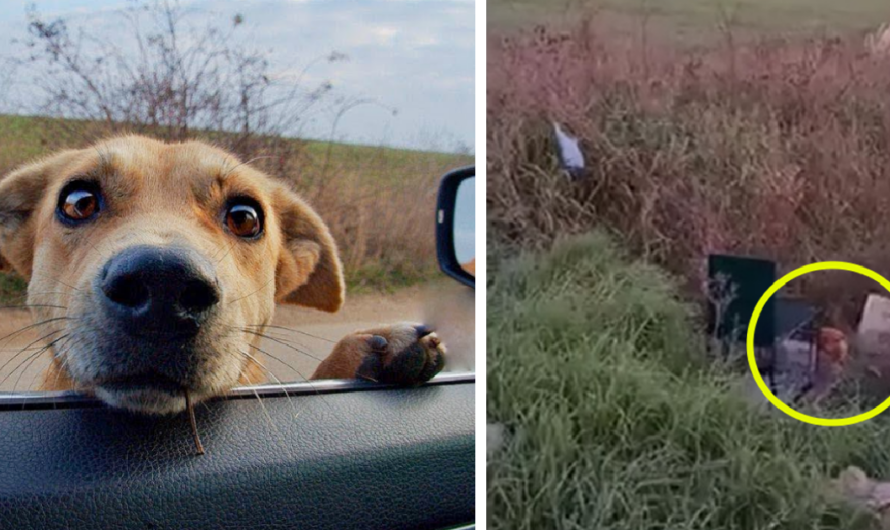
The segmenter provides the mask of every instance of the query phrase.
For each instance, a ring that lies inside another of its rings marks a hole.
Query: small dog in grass
[[[0,252],[28,282],[27,302],[52,362],[43,377],[42,389],[76,389],[91,392],[112,406],[155,414],[182,412],[189,396],[193,402],[224,393],[234,385],[264,383],[267,375],[259,342],[271,320],[276,303],[297,304],[334,313],[344,304],[344,279],[336,245],[320,215],[289,188],[222,150],[197,141],[167,144],[141,136],[116,137],[85,149],[63,151],[20,168],[0,179]],[[363,379],[408,385],[427,381],[443,368],[445,348],[434,332],[422,325],[400,324],[350,334],[338,342],[311,378]]]
[[[815,366],[810,379],[796,397],[794,401],[817,402],[827,396],[839,381],[849,358],[849,348],[846,334],[837,328],[823,327],[818,330],[814,342],[816,353]]]

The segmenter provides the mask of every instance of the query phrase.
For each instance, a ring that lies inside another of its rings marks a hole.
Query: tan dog
[[[41,327],[52,362],[43,379],[42,389],[78,389],[94,393],[110,405],[148,413],[171,413],[185,409],[185,391],[196,401],[217,395],[238,384],[256,384],[266,379],[258,347],[260,335],[272,319],[275,303],[298,304],[334,313],[344,303],[344,281],[335,243],[318,213],[281,183],[235,159],[231,154],[199,142],[168,144],[139,136],[113,138],[88,149],[65,151],[16,170],[0,180],[0,252],[28,281],[28,304]],[[340,341],[311,378],[358,378],[411,385],[429,380],[444,366],[444,347],[433,333],[421,325],[403,324],[353,334]]]
[[[836,328],[822,327],[819,331],[816,341],[816,348],[823,358],[823,362],[835,366],[842,368],[846,365],[849,357],[849,349],[846,334],[842,331]]]
[[[849,358],[849,348],[846,334],[839,329],[828,327],[822,327],[817,332],[814,342],[816,356],[814,369],[809,382],[803,387],[798,395],[797,400],[802,400],[810,402],[816,402],[827,396],[840,380]]]

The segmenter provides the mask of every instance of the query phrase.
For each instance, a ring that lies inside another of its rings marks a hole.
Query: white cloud
[[[396,28],[383,26],[379,26],[370,28],[370,32],[375,36],[377,44],[391,44],[394,37],[398,34],[398,30]]]
[[[212,17],[227,22],[236,12],[245,16],[245,24],[239,30],[256,49],[269,50],[275,79],[295,79],[302,73],[304,86],[311,88],[329,79],[341,95],[371,98],[385,106],[398,108],[398,116],[393,117],[378,107],[356,108],[341,120],[339,130],[351,141],[376,143],[384,140],[410,147],[420,147],[418,138],[426,131],[441,131],[467,145],[474,145],[474,10],[472,0],[341,0],[334,2],[323,0],[186,0],[192,19],[199,26]],[[109,37],[119,30],[121,44],[130,39],[114,13],[122,4],[121,0],[37,0],[40,9],[73,16],[72,29],[83,24]],[[24,37],[26,30],[25,11],[21,8],[5,22],[15,36]],[[323,136],[330,131],[330,118],[317,117],[314,123],[307,125],[306,132]],[[349,61],[329,63],[321,59],[334,51],[349,55]]]

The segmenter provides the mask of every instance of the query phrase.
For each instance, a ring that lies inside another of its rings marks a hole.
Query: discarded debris
[[[845,502],[849,503],[858,508],[870,511],[881,521],[881,528],[888,529],[890,526],[890,482],[877,481],[869,478],[862,469],[855,466],[850,466],[840,473],[837,479],[831,480],[831,493]]]
[[[857,330],[857,347],[859,352],[868,355],[879,356],[890,352],[890,299],[872,292],[867,298]]]
[[[874,32],[867,34],[865,38],[865,47],[867,51],[876,56],[886,56],[890,51],[890,25],[886,24],[883,24]]]
[[[585,175],[585,164],[583,155],[580,148],[580,141],[575,137],[565,132],[557,122],[552,122],[553,127],[554,137],[556,141],[558,154],[562,169],[566,172],[571,180],[579,180]]]

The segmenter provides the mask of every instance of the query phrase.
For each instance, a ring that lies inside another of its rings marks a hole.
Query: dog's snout
[[[194,253],[184,249],[146,246],[130,247],[117,254],[107,262],[98,279],[107,312],[118,324],[137,332],[149,332],[173,335],[195,334],[220,302],[220,292],[210,266]]]

